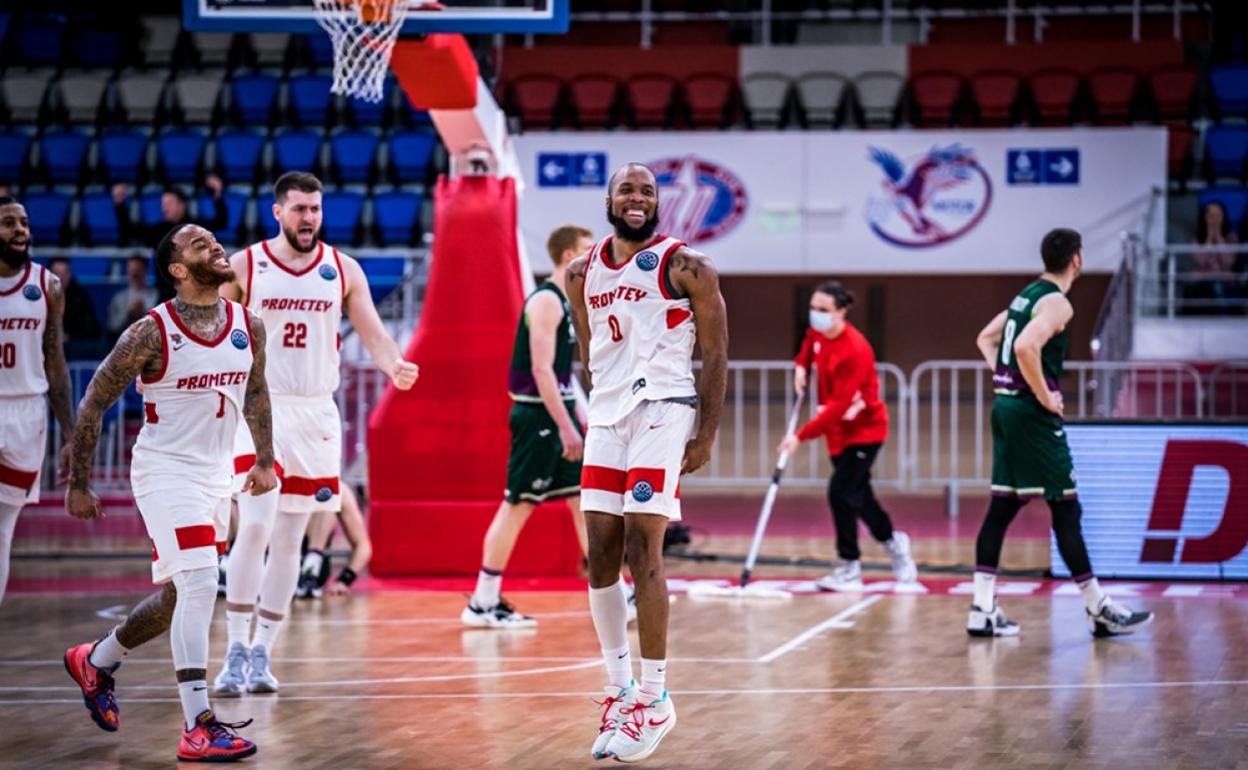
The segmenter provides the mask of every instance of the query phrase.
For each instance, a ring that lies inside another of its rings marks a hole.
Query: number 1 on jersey
[[[215,417],[219,419],[223,419],[225,415],[225,398],[224,393],[219,393],[219,407]]]
[[[608,316],[608,323],[611,333],[611,341],[617,343],[623,341],[623,335],[618,318],[613,314]]]

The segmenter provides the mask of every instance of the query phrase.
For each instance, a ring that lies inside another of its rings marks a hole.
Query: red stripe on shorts
[[[237,474],[246,474],[255,464],[256,458],[256,454],[249,454],[234,457],[234,472]],[[283,475],[283,469],[280,463],[275,462],[274,465],[275,472],[280,479]]]
[[[644,482],[650,485],[652,494],[659,494],[665,492],[665,485],[666,473],[664,468],[634,468],[629,470],[627,474],[626,489],[632,492],[636,492],[638,483]],[[642,503],[646,500],[638,500]]]
[[[625,491],[627,474],[622,470],[602,466],[588,465],[583,465],[581,480],[582,489],[608,492],[621,494]]]
[[[338,477],[314,478],[290,476],[283,478],[280,493],[292,495],[315,496],[321,489],[328,488],[332,494],[338,494],[340,489]]]
[[[25,471],[7,466],[0,462],[0,484],[3,484],[21,489],[28,490],[33,486],[37,476],[38,471]]]
[[[216,543],[215,530],[212,525],[197,525],[193,526],[175,528],[175,534],[180,550],[188,550],[203,547],[215,547]]]

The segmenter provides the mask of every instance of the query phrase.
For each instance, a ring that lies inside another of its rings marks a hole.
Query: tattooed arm
[[[59,483],[64,483],[68,478],[70,463],[70,446],[75,429],[72,406],[71,386],[63,347],[62,332],[64,308],[64,294],[58,278],[49,271],[46,275],[46,288],[48,303],[48,312],[42,344],[45,374],[48,385],[48,400],[61,431],[62,443],[60,450],[57,473]]]
[[[588,255],[583,255],[573,260],[567,268],[566,277],[567,297],[569,302],[585,380],[587,392],[592,389],[592,376],[590,371],[589,356],[590,329],[584,297],[585,277],[589,262]]]
[[[687,247],[681,247],[669,261],[669,278],[679,293],[690,298],[698,342],[702,352],[702,371],[698,381],[699,419],[698,433],[687,443],[681,473],[692,473],[709,461],[713,442],[717,431],[726,390],[726,374],[728,335],[725,304],[719,288],[718,273],[708,257]]]
[[[103,415],[120,397],[139,374],[159,375],[163,356],[161,335],[156,323],[150,316],[146,316],[133,324],[123,333],[113,350],[96,371],[79,406],[77,428],[74,432],[71,447],[71,467],[65,505],[70,515],[82,519],[95,519],[104,517],[98,499],[90,489],[90,474],[96,446],[100,434]]]
[[[272,490],[277,486],[277,478],[274,469],[274,454],[272,442],[271,403],[265,375],[266,341],[264,324],[262,320],[248,313],[247,318],[252,339],[253,360],[244,400],[244,417],[251,433],[256,451],[256,461],[243,483],[242,491],[257,496]]]

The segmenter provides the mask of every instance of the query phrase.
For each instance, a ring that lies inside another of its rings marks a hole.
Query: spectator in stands
[[[115,341],[128,326],[143,317],[146,312],[158,303],[158,294],[156,288],[148,284],[149,261],[143,254],[134,254],[127,260],[125,270],[128,283],[127,287],[117,292],[111,299],[108,312],[107,325],[110,338]]]
[[[1237,253],[1224,247],[1238,245],[1238,239],[1232,230],[1225,206],[1217,200],[1211,200],[1203,208],[1197,224],[1196,245],[1212,247],[1192,253],[1188,272],[1190,277],[1184,286],[1185,313],[1218,315],[1243,312],[1244,287]]]
[[[173,186],[166,187],[161,198],[162,221],[151,225],[133,221],[130,216],[129,207],[123,204],[131,191],[127,185],[119,184],[112,188],[113,198],[117,206],[117,216],[124,241],[136,241],[145,248],[153,249],[173,227],[191,222],[187,194],[182,190]],[[194,222],[215,233],[225,229],[228,223],[228,211],[222,196],[224,187],[222,180],[215,173],[204,177],[204,185],[212,194],[213,212],[201,211]],[[157,271],[156,286],[159,302],[174,298],[174,288],[162,271]]]
[[[48,267],[59,279],[64,292],[65,308],[63,325],[65,353],[67,360],[100,360],[106,354],[107,348],[91,296],[87,290],[74,278],[69,260],[59,257],[50,260]]]

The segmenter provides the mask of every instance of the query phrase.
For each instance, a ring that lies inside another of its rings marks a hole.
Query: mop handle
[[[764,500],[751,545],[741,577],[740,584],[742,588],[748,583],[761,545],[764,534],[778,490],[782,474],[789,458],[789,451],[782,451],[779,456]],[[805,395],[804,391],[798,393],[787,423],[785,436],[792,434],[795,430]]]

